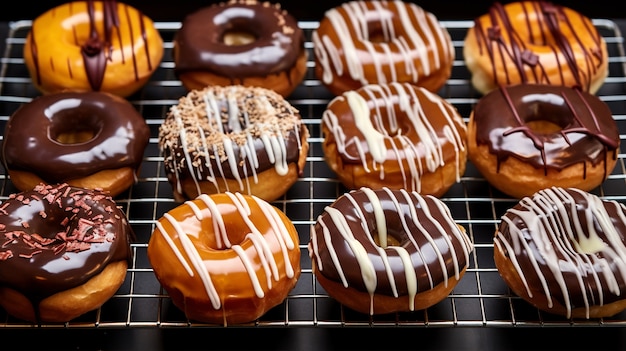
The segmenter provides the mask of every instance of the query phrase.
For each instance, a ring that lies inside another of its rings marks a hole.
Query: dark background
[[[185,15],[200,8],[220,1],[180,0],[155,0],[151,1],[141,0],[127,0],[126,3],[137,8],[156,21],[182,21]],[[414,2],[444,20],[458,20],[471,19],[486,12],[492,1],[477,1],[473,0],[457,1],[440,1],[424,0]],[[621,8],[620,1],[597,0],[593,1],[586,0],[566,1],[560,0],[555,2],[581,12],[591,18],[626,18],[626,11]],[[326,10],[341,3],[341,1],[322,0],[312,1],[301,0],[297,1],[283,0],[280,5],[295,17],[300,20],[312,21],[321,19]],[[0,13],[0,21],[9,21],[21,19],[32,19],[58,4],[67,2],[60,0],[51,0],[49,1],[31,1],[13,2],[9,8],[5,7]],[[511,1],[502,1],[503,4]]]

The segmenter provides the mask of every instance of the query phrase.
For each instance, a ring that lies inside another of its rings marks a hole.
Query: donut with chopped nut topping
[[[13,194],[0,204],[0,304],[11,316],[36,323],[49,322],[66,322],[98,308],[113,296],[125,280],[127,268],[132,258],[130,243],[134,240],[134,234],[125,215],[108,194],[101,191],[75,187],[64,183],[51,185],[40,184],[32,190]]]
[[[205,194],[229,192],[238,192],[257,196],[267,201],[272,201],[283,195],[300,177],[306,162],[309,132],[302,120],[298,110],[279,94],[263,87],[227,86],[210,86],[200,90],[193,90],[172,106],[159,130],[159,144],[164,160],[164,167],[169,181],[172,185],[175,199],[180,202]]]

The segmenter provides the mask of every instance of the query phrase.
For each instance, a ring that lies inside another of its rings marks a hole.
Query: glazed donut
[[[100,92],[61,92],[37,97],[27,103],[20,106],[10,117],[5,128],[2,146],[2,160],[13,184],[21,191],[31,190],[40,183],[52,184],[65,182],[73,186],[107,191],[111,196],[116,196],[127,189],[135,183],[144,152],[149,140],[150,131],[145,121],[132,104],[123,98],[112,94]]]
[[[404,189],[430,195],[441,196],[455,183],[459,181],[466,167],[466,126],[455,107],[437,95],[423,88],[404,83],[392,83],[383,85],[367,85],[355,91],[348,91],[330,101],[322,117],[322,130],[325,137],[322,144],[326,162],[348,189],[357,189],[361,187],[380,188],[384,186],[394,189]]]
[[[178,206],[159,219],[148,244],[147,254],[156,276],[176,306],[184,312],[189,320],[227,325],[245,323],[253,321],[284,301],[295,285],[300,275],[300,257],[299,238],[295,227],[285,214],[265,201],[255,196],[227,192],[213,195],[203,194]]]
[[[342,195],[319,216],[311,231],[311,236],[308,246],[316,279],[331,297],[353,310],[370,315],[420,310],[428,308],[446,298],[463,276],[470,262],[470,256],[473,246],[463,227],[455,223],[446,205],[436,197],[400,190],[361,188]]]
[[[482,97],[471,112],[468,127],[468,158],[492,186],[513,197],[522,198],[549,186],[574,187],[588,191],[600,185],[612,171],[617,161],[620,139],[617,125],[608,106],[596,96],[573,88],[537,84],[531,85],[503,86]]]
[[[598,318],[612,316],[626,309],[626,238],[626,207],[618,202],[605,200],[579,189],[551,187],[539,191],[531,196],[522,199],[504,214],[494,239],[494,256],[497,269],[504,280],[514,293],[541,310],[570,318]]]
[[[455,54],[449,33],[438,21],[434,15],[411,3],[400,1],[350,1],[327,11],[316,30],[312,33],[316,77],[335,95],[339,95],[346,91],[355,90],[366,84],[384,84],[392,82],[411,83],[425,88],[436,93],[450,77]]]
[[[277,4],[252,0],[231,0],[206,7],[186,16],[174,38],[173,54],[176,74],[186,88],[190,90],[198,90],[210,85],[226,86],[231,85],[257,86],[273,90],[285,97],[291,94],[304,78],[307,70],[307,52],[304,47],[305,40],[304,35],[295,18]]]
[[[0,204],[0,234],[3,239],[0,248],[0,304],[9,314],[21,319],[37,323],[48,322],[66,322],[98,308],[114,295],[125,279],[128,265],[132,257],[130,244],[134,239],[134,234],[124,214],[108,195],[99,191],[72,187],[66,184],[46,185],[42,184],[29,191],[13,194]]]
[[[483,94],[495,89],[500,85],[513,85],[521,83],[534,83],[575,87],[594,94],[602,85],[608,73],[608,56],[606,44],[603,38],[588,18],[569,8],[543,1],[521,1],[503,5],[497,2],[490,8],[489,13],[478,17],[466,34],[463,52],[465,63],[471,74],[472,85]]]
[[[113,0],[99,1],[86,0],[69,2],[58,6],[44,13],[35,19],[25,41],[23,52],[25,62],[34,85],[44,94],[66,91],[100,91],[112,93],[124,97],[130,96],[144,86],[159,65],[163,55],[163,41],[152,20],[133,7]]]
[[[267,201],[272,201],[283,195],[299,178],[305,165],[308,151],[308,130],[302,121],[299,112],[280,95],[272,90],[258,87],[230,86],[211,86],[200,90],[193,90],[179,100],[177,105],[172,106],[159,130],[159,143],[164,159],[164,166],[168,179],[172,185],[175,199],[180,202],[194,198],[203,193],[210,194],[229,191],[255,195]]]

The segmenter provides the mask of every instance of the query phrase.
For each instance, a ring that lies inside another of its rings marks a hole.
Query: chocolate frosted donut
[[[350,308],[363,313],[378,314],[424,309],[444,299],[462,278],[470,261],[470,253],[474,248],[463,228],[455,223],[446,205],[436,197],[400,190],[362,188],[342,195],[320,215],[311,231],[311,238],[308,246],[316,278],[331,297]]]
[[[230,86],[213,86],[192,91],[180,99],[177,105],[172,106],[159,131],[159,144],[164,157],[164,165],[168,178],[174,189],[176,200],[192,199],[203,193],[241,192],[257,196],[271,202],[285,193],[297,180],[303,169],[308,151],[308,130],[302,122],[299,112],[280,95],[271,90],[258,87]]]
[[[144,119],[129,101],[115,95],[99,92],[62,92],[38,97],[23,105],[13,113],[6,126],[2,148],[2,159],[16,187],[23,191],[29,190],[41,182],[50,183],[66,182],[72,185],[88,188],[102,188],[114,196],[131,186],[136,181],[136,172],[142,162],[144,151],[149,139],[150,131]]]
[[[33,190],[12,195],[0,205],[0,304],[10,313],[20,318],[32,321],[67,321],[100,306],[119,288],[126,274],[126,268],[132,256],[130,243],[135,236],[124,215],[109,196],[102,192],[61,185],[40,185]]]
[[[241,1],[224,2],[203,8],[187,16],[175,36],[173,52],[175,64],[175,72],[189,90],[200,89],[208,85],[228,85],[239,84],[247,86],[257,86],[272,89],[284,96],[289,95],[303,79],[306,72],[306,52],[304,48],[304,35],[296,20],[278,5],[267,2]]]
[[[592,194],[577,189],[552,187],[540,191],[521,200],[504,214],[494,239],[494,252],[496,267],[505,281],[515,293],[539,309],[570,318],[597,318],[615,315],[626,308],[626,207],[618,202],[603,200]]]
[[[574,187],[584,190],[591,190],[603,182],[615,167],[620,140],[617,126],[610,109],[605,103],[595,96],[580,90],[566,87],[530,84],[502,87],[489,93],[479,100],[471,114],[468,126],[468,158],[493,186],[510,195],[519,198],[551,186]]]

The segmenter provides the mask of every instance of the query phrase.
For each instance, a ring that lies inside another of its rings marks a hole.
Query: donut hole
[[[527,107],[523,119],[527,127],[531,129],[534,133],[548,135],[557,133],[570,126],[572,120],[572,116],[562,97],[554,94],[529,94],[524,99]]]
[[[391,246],[401,246],[401,242],[394,236],[388,234],[386,239],[386,245],[382,245],[380,241],[380,236],[375,233],[373,238],[377,246],[385,248]]]
[[[257,35],[247,30],[238,28],[234,28],[224,32],[222,36],[222,41],[225,45],[230,46],[236,46],[247,45],[253,43],[257,40]]]
[[[69,110],[65,110],[58,113],[53,117],[51,125],[49,129],[49,138],[57,143],[66,145],[71,144],[81,144],[86,143],[96,138],[102,130],[103,126],[102,120],[93,113],[73,112]]]

